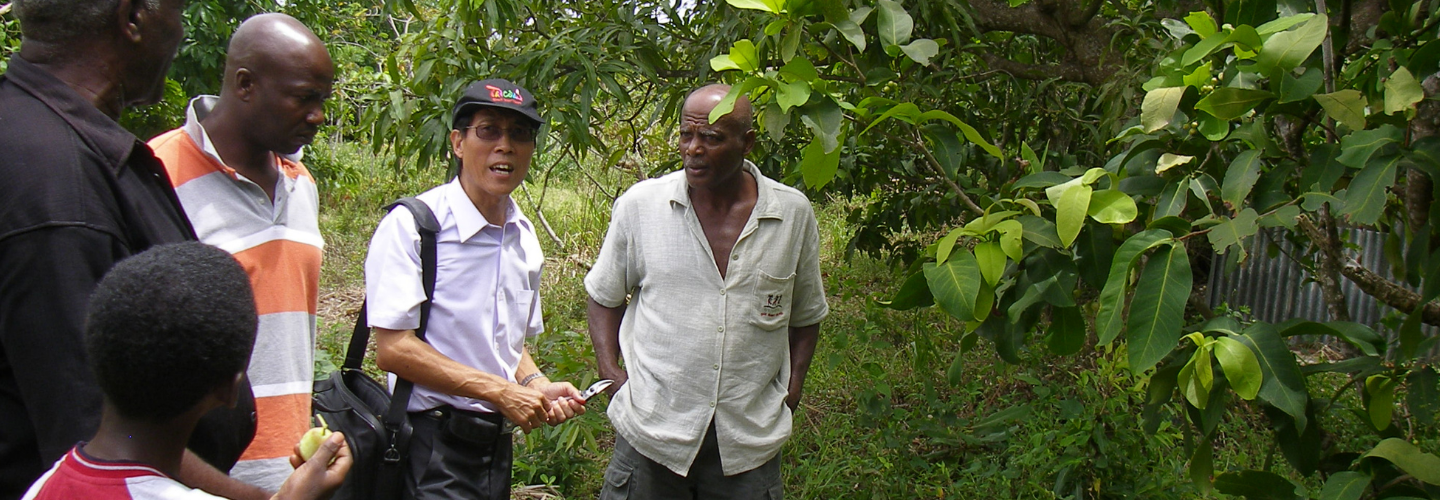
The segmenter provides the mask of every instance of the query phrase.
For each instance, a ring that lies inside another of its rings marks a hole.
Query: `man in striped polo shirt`
[[[256,400],[257,429],[255,437],[230,476],[274,492],[292,470],[288,460],[294,445],[310,426],[315,320],[323,242],[318,229],[318,197],[316,184],[302,164],[287,157],[311,142],[324,118],[323,103],[330,94],[335,70],[323,43],[305,26],[285,14],[263,14],[242,22],[230,42],[221,96],[200,96],[191,102],[184,125],[149,142],[165,165],[183,207],[201,241],[231,252],[250,275],[259,315],[259,332],[248,372]]]

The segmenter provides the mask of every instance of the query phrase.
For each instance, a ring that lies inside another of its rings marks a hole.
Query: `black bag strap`
[[[414,215],[421,244],[420,253],[422,268],[422,282],[426,299],[421,305],[419,325],[414,332],[417,337],[424,342],[436,285],[437,251],[437,236],[440,229],[438,220],[426,204],[414,197],[405,197],[387,206],[388,211],[402,205]],[[384,425],[390,437],[390,445],[383,458],[388,462],[398,462],[399,457],[397,437],[406,421],[406,412],[413,389],[413,382],[402,378],[397,378],[390,405],[384,419]],[[368,344],[370,333],[367,315],[368,297],[360,311],[347,352],[343,369],[360,369]]]

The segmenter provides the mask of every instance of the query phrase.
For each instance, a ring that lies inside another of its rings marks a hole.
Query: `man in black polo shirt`
[[[184,0],[14,0],[13,7],[24,36],[20,50],[0,77],[0,188],[0,500],[18,498],[37,477],[70,448],[97,431],[102,396],[83,358],[82,331],[86,305],[93,288],[114,263],[156,244],[195,239],[162,167],[149,148],[115,122],[125,107],[156,102],[162,96],[163,78],[183,36],[182,15]],[[206,462],[228,470],[253,435],[253,402],[246,382],[239,407],[206,415],[190,444],[178,478],[189,485],[231,498],[263,498],[267,493],[232,480]]]

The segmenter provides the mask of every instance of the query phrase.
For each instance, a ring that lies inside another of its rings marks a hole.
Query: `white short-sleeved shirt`
[[[532,225],[512,201],[504,225],[490,224],[476,208],[456,180],[417,196],[433,211],[441,227],[437,240],[437,283],[425,339],[439,352],[459,363],[513,381],[526,337],[538,335],[543,329],[539,291],[543,255]],[[419,326],[420,306],[425,298],[422,285],[419,236],[411,212],[399,207],[383,218],[371,240],[365,266],[369,326],[397,330],[415,329]],[[407,409],[421,411],[447,404],[462,409],[497,413],[498,408],[485,401],[440,393],[417,384]],[[390,376],[392,391],[396,377]]]
[[[816,219],[808,199],[799,191],[762,176],[748,160],[743,167],[757,179],[757,202],[733,249],[726,276],[722,279],[691,203],[683,170],[636,184],[616,201],[611,223],[597,262],[584,280],[588,294],[599,304],[615,308],[631,297],[620,328],[620,347],[629,379],[609,405],[608,413],[618,433],[647,457],[682,475],[687,474],[712,418],[715,423],[723,472],[728,476],[756,468],[774,456],[791,433],[791,412],[785,404],[789,380],[789,328],[818,324],[828,313],[818,262],[819,237]]]

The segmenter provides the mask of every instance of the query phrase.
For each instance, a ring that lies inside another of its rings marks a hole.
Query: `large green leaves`
[[[1251,348],[1255,354],[1262,373],[1262,381],[1257,397],[1290,415],[1294,419],[1297,429],[1303,431],[1307,425],[1306,407],[1308,403],[1308,393],[1303,376],[1293,354],[1273,327],[1265,323],[1256,323],[1235,339]]]
[[[1328,30],[1328,17],[1322,13],[1309,19],[1292,30],[1278,33],[1266,40],[1262,50],[1256,60],[1258,70],[1263,74],[1270,74],[1274,71],[1290,71],[1305,61],[1323,41]]]
[[[1173,350],[1181,335],[1186,301],[1190,294],[1193,281],[1188,255],[1183,245],[1170,245],[1157,251],[1146,266],[1137,284],[1127,325],[1127,333],[1130,367],[1134,372],[1142,372],[1151,368]]]
[[[1346,193],[1345,200],[1345,211],[1353,223],[1364,225],[1374,224],[1383,215],[1388,196],[1388,190],[1394,183],[1398,164],[1402,158],[1398,153],[1389,156],[1373,160],[1355,177]]]
[[[1100,308],[1096,318],[1096,329],[1100,344],[1107,344],[1120,334],[1124,322],[1125,296],[1129,286],[1129,275],[1132,268],[1142,254],[1152,248],[1173,241],[1169,232],[1157,229],[1140,232],[1125,241],[1115,253],[1104,287],[1099,297]]]
[[[1407,68],[1401,66],[1384,83],[1385,92],[1384,101],[1385,113],[1394,114],[1412,108],[1425,97],[1424,92],[1419,83]]]
[[[1296,485],[1283,477],[1271,472],[1255,470],[1244,470],[1224,473],[1216,477],[1214,484],[1216,490],[1224,494],[1244,496],[1248,500],[1293,500],[1297,499],[1296,490]]]
[[[1262,102],[1276,96],[1267,91],[1229,87],[1222,87],[1213,91],[1195,105],[1195,109],[1205,111],[1222,120],[1232,120],[1240,117],[1253,109]]]
[[[967,250],[962,250],[951,256],[946,263],[939,265],[928,263],[924,266],[924,273],[935,302],[947,313],[959,319],[967,321],[973,320],[980,316],[975,310],[977,298],[981,290],[982,275],[978,264],[973,254]]]
[[[1371,481],[1371,477],[1362,473],[1350,471],[1343,471],[1332,475],[1325,483],[1320,496],[1321,500],[1359,500],[1365,492]]]
[[[879,37],[883,46],[894,46],[903,44],[909,40],[914,27],[913,19],[898,2],[891,0],[881,0],[877,1],[878,20],[877,25]]]
[[[1244,150],[1234,158],[1226,172],[1222,184],[1221,199],[1233,210],[1239,209],[1260,176],[1262,163],[1259,150]]]
[[[1353,130],[1362,130],[1366,127],[1365,112],[1366,103],[1363,96],[1358,90],[1350,89],[1346,89],[1326,94],[1317,94],[1313,97],[1325,110],[1328,115]]]
[[[1389,438],[1384,440],[1364,455],[1365,458],[1376,457],[1385,459],[1420,481],[1434,485],[1440,485],[1440,459],[1432,454],[1424,452],[1414,445],[1404,440],[1396,438]]]
[[[1178,87],[1159,88],[1149,91],[1142,102],[1141,119],[1145,132],[1149,133],[1163,128],[1170,123],[1185,92],[1188,87],[1182,86]]]
[[[825,150],[823,137],[817,135],[802,151],[801,173],[806,185],[817,190],[822,188],[833,180],[838,169],[841,151],[838,147],[827,153]]]

